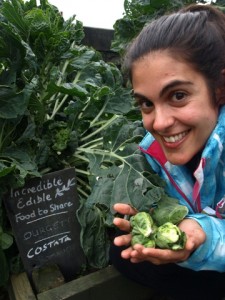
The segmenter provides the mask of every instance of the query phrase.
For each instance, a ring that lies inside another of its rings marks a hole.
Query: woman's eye
[[[143,108],[147,108],[145,109],[149,108],[152,108],[153,105],[152,102],[148,101],[143,101],[141,105],[142,107]]]
[[[175,92],[174,94],[173,92],[172,99],[172,100],[177,101],[179,101],[185,99],[186,95],[184,92]]]
[[[144,99],[136,99],[137,106],[142,110],[145,110],[152,109],[153,105],[151,101]]]

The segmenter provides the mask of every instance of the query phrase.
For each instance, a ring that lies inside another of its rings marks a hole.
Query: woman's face
[[[151,133],[160,144],[168,161],[176,165],[183,165],[190,161],[204,146],[209,136],[216,125],[218,114],[218,108],[213,103],[213,99],[206,81],[204,77],[194,69],[191,65],[174,58],[166,51],[156,51],[145,56],[134,63],[132,67],[132,79],[134,95],[140,107],[142,115],[144,127]]]

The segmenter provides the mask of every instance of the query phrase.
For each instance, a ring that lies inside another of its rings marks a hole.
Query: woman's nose
[[[155,108],[153,119],[152,127],[154,131],[162,132],[169,128],[170,127],[174,124],[174,117],[171,113],[169,109],[164,108],[157,108],[156,110]]]

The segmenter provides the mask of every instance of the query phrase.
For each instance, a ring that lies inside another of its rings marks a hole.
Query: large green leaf
[[[142,152],[138,149],[137,145],[134,141],[140,139],[143,128],[140,122],[130,123],[123,119],[121,119],[106,129],[108,130],[105,138],[106,149],[86,149],[89,160],[90,173],[92,174],[92,192],[86,201],[84,201],[78,213],[78,217],[82,228],[81,235],[81,239],[84,251],[91,265],[95,267],[104,267],[108,262],[108,257],[109,237],[107,234],[107,228],[113,228],[112,220],[114,215],[113,206],[116,202],[126,203],[142,211],[148,211],[159,201],[166,196],[163,187],[163,182],[153,173],[146,160]],[[91,226],[91,223],[101,225],[97,231],[95,226]]]
[[[28,86],[22,91],[17,93],[15,90],[10,87],[8,87],[0,86],[0,118],[9,119],[17,118],[19,116],[24,115],[25,112],[27,108],[32,91],[32,86]]]

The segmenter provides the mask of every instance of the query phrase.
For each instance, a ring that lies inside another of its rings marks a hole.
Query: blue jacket
[[[207,236],[206,241],[190,256],[188,260],[178,264],[181,266],[195,270],[213,270],[221,272],[225,272],[225,219],[223,219],[225,211],[225,117],[225,106],[221,108],[217,124],[209,138],[202,153],[200,162],[193,175],[186,166],[181,166],[173,165],[167,161],[163,152],[158,143],[149,132],[140,143],[140,148],[145,154],[148,161],[156,173],[166,181],[166,191],[170,196],[178,198],[181,204],[186,205],[189,209],[188,217],[196,220],[201,225]]]

